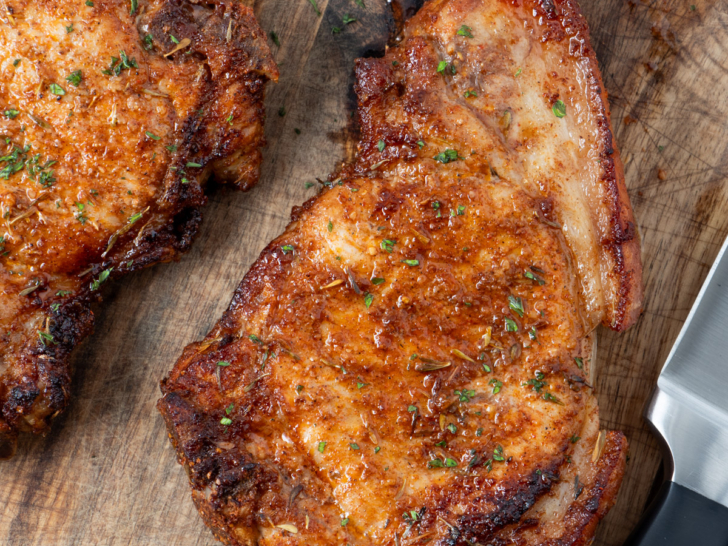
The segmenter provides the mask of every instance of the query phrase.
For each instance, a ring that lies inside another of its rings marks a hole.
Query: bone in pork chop
[[[161,410],[180,461],[188,471],[194,500],[205,521],[223,543],[234,545],[314,544],[319,545],[586,545],[615,499],[623,474],[627,445],[622,433],[600,431],[597,403],[592,387],[594,328],[601,323],[621,332],[639,316],[642,295],[639,245],[618,154],[612,139],[607,101],[584,20],[575,1],[432,0],[405,27],[401,41],[382,58],[359,60],[356,69],[361,137],[356,160],[331,178],[330,188],[294,211],[291,225],[267,247],[242,281],[227,312],[203,342],[189,345],[162,386]]]
[[[201,5],[191,0],[44,0],[4,0],[0,17],[0,108],[0,130],[4,138],[0,174],[0,458],[13,455],[18,431],[46,432],[52,418],[66,407],[70,391],[69,352],[91,331],[93,319],[89,306],[105,282],[157,262],[172,260],[188,248],[200,222],[200,208],[205,202],[204,183],[211,175],[245,190],[257,181],[263,141],[263,94],[265,82],[278,76],[265,38],[250,9],[230,0],[214,0]]]

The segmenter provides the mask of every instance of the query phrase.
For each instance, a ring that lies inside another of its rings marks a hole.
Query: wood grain
[[[187,343],[202,337],[227,307],[232,291],[265,244],[287,224],[291,207],[315,194],[317,185],[307,189],[305,183],[325,176],[354,152],[356,131],[350,115],[354,106],[352,62],[359,56],[383,52],[393,18],[384,0],[366,0],[364,10],[352,0],[318,0],[322,16],[318,18],[308,0],[258,0],[255,5],[262,27],[278,34],[282,46],[273,48],[281,71],[280,83],[268,89],[267,147],[260,186],[245,195],[214,188],[202,229],[191,252],[176,264],[156,267],[106,288],[104,305],[97,308],[97,331],[75,354],[74,401],[46,438],[23,437],[16,458],[0,465],[0,544],[9,546],[150,545],[210,545],[217,544],[198,517],[189,496],[186,475],[176,463],[155,405],[159,382]],[[618,502],[602,525],[596,545],[619,546],[635,524],[649,493],[661,459],[658,445],[640,416],[660,369],[728,229],[727,175],[728,171],[728,1],[694,1],[695,10],[688,1],[582,0],[611,101],[615,134],[625,160],[627,183],[642,235],[646,295],[645,312],[637,326],[622,336],[601,330],[597,387],[604,426],[624,430],[631,443],[629,466]],[[355,16],[357,23],[343,25],[343,14]],[[334,25],[345,30],[333,35]]]

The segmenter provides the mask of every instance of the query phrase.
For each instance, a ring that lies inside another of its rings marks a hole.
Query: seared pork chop
[[[104,282],[154,263],[171,260],[188,248],[200,222],[199,208],[205,203],[204,183],[210,175],[246,190],[257,181],[263,135],[263,94],[265,81],[278,77],[266,40],[250,9],[232,1],[108,0],[43,1],[5,0],[0,4],[1,131],[4,138],[0,171],[0,457],[12,456],[18,431],[45,432],[51,419],[66,407],[70,390],[69,352],[92,328],[93,316],[89,308]]]
[[[356,160],[331,177],[328,189],[293,212],[292,224],[266,248],[242,281],[227,312],[203,342],[189,345],[162,386],[161,410],[180,461],[189,474],[194,502],[219,540],[231,545],[336,544],[387,545],[590,544],[596,525],[616,499],[628,446],[622,433],[601,431],[591,377],[594,367],[594,328],[601,323],[620,331],[635,323],[642,303],[639,246],[618,154],[612,139],[607,102],[584,20],[574,0],[432,0],[406,25],[401,41],[381,59],[362,59],[356,67],[361,139]]]

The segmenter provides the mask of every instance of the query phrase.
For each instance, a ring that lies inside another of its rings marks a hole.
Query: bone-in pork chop
[[[93,316],[89,308],[104,282],[160,261],[169,261],[188,248],[201,220],[199,209],[205,202],[204,183],[211,175],[245,190],[257,181],[263,135],[263,93],[266,80],[278,78],[265,38],[250,9],[230,0],[213,0],[202,5],[192,0],[4,0],[0,4],[0,131],[3,137],[0,168],[0,459],[13,454],[18,431],[45,432],[52,418],[66,407],[70,390],[69,351],[92,330]]]
[[[359,60],[356,70],[361,136],[356,160],[331,177],[327,190],[294,211],[292,224],[264,250],[241,283],[227,312],[203,342],[189,345],[162,386],[164,396],[159,404],[203,519],[224,543],[235,545],[565,545],[589,545],[597,524],[614,502],[622,477],[628,445],[622,433],[601,431],[593,387],[594,329],[601,323],[620,332],[635,322],[641,307],[641,268],[638,239],[611,130],[607,101],[584,20],[574,0],[432,0],[406,25],[401,41],[382,58]]]

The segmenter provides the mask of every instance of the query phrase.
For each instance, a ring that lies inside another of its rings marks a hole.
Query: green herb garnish
[[[65,78],[72,86],[78,87],[82,80],[82,71],[80,70],[76,70],[72,72]]]
[[[436,155],[433,159],[440,162],[444,164],[455,161],[459,158],[458,152],[453,149],[446,149],[446,150]]]
[[[49,89],[51,93],[58,96],[62,96],[66,94],[66,92],[61,86],[56,83],[52,83],[49,85]]]
[[[457,35],[462,36],[469,38],[473,38],[473,36],[471,30],[473,29],[463,24],[457,32]]]
[[[508,296],[509,305],[510,309],[515,312],[521,319],[524,315],[524,309],[522,301],[520,297],[516,297],[511,295]]]
[[[561,118],[565,117],[566,113],[566,106],[563,101],[559,99],[554,104],[552,107],[552,111],[557,118]]]

